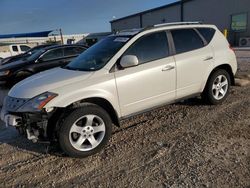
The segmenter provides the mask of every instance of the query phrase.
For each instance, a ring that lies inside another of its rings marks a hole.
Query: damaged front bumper
[[[12,112],[6,110],[3,105],[3,107],[1,111],[1,120],[4,121],[6,126],[12,126],[16,128],[20,133],[25,135],[28,139],[34,142],[39,142],[37,141],[44,142],[49,142],[48,133],[47,128],[48,130],[48,123],[49,117],[53,114],[51,113],[49,114],[45,112],[28,113],[24,113]]]
[[[16,98],[8,96],[5,97],[3,105],[1,112],[1,120],[5,122],[6,126],[13,126],[17,128],[21,134],[25,134],[28,139],[34,142],[40,141],[47,142],[52,140],[50,139],[55,139],[54,130],[48,131],[49,118],[52,125],[50,127],[54,128],[52,124],[56,125],[57,122],[53,122],[58,118],[51,118],[52,116],[57,110],[56,108],[51,108],[48,112],[44,108],[38,109],[34,109],[32,108],[36,101],[40,99],[47,100],[49,96],[51,101],[54,96],[58,95],[47,92],[31,99],[20,98]],[[30,111],[25,107],[26,104],[29,108],[30,106]],[[42,101],[38,101],[41,103]],[[49,136],[48,134],[49,131]]]

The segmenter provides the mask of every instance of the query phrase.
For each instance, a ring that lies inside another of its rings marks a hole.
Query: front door
[[[176,73],[174,57],[170,56],[168,42],[166,32],[159,32],[157,33],[149,34],[137,40],[123,55],[136,55],[139,61],[139,66],[116,70],[115,75],[118,92],[120,105],[122,116],[126,116],[147,109],[166,103],[175,99],[176,77]]]
[[[52,49],[47,52],[33,65],[36,72],[38,72],[50,69],[56,67],[63,66],[65,63],[64,59],[63,48],[60,48],[56,49]]]

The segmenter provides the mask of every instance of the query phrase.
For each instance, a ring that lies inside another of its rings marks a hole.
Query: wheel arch
[[[229,74],[230,75],[231,85],[235,85],[235,81],[233,72],[232,67],[228,64],[222,64],[218,66],[213,69],[210,73],[207,80],[205,85],[203,89],[203,91],[204,91],[206,87],[209,80],[215,71],[219,70],[220,69],[226,70]]]
[[[15,73],[14,73],[16,76],[21,73],[25,73],[34,74],[34,72],[32,70],[28,69],[23,69],[15,71]]]
[[[82,99],[82,100],[75,102],[68,107],[69,108],[76,108],[80,107],[85,104],[87,103],[91,103],[101,107],[102,108],[108,113],[114,125],[120,127],[120,122],[118,116],[118,114],[112,105],[109,101],[103,98],[99,97],[92,97],[90,98]]]
[[[71,104],[66,107],[61,107],[56,109],[56,110],[50,117],[48,122],[47,133],[47,134],[51,140],[53,140],[59,135],[55,135],[57,134],[59,129],[60,129],[61,124],[64,120],[64,116],[73,109],[76,108],[85,107],[83,106],[90,103],[101,107],[102,108],[107,112],[111,119],[113,124],[118,127],[120,127],[120,123],[118,114],[112,105],[109,101],[103,98],[99,97],[93,97],[89,98],[86,98],[75,102]]]

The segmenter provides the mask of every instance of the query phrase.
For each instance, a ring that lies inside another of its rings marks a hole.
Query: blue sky
[[[142,11],[171,3],[177,0],[0,0],[0,34],[6,34],[41,31],[53,29],[62,28],[64,34],[110,31],[110,25],[109,21],[114,17],[118,18]]]

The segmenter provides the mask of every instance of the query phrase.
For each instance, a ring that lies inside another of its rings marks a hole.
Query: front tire
[[[231,85],[231,81],[229,73],[226,70],[220,69],[213,72],[208,81],[205,89],[203,93],[202,92],[202,97],[205,101],[206,103],[214,105],[221,104],[227,97],[229,93],[229,90]]]
[[[111,135],[112,131],[112,122],[109,116],[105,110],[98,106],[93,104],[87,104],[80,108],[75,109],[70,113],[66,116],[63,122],[59,131],[59,143],[63,151],[68,155],[72,157],[86,157],[94,154],[102,150],[107,143]]]

